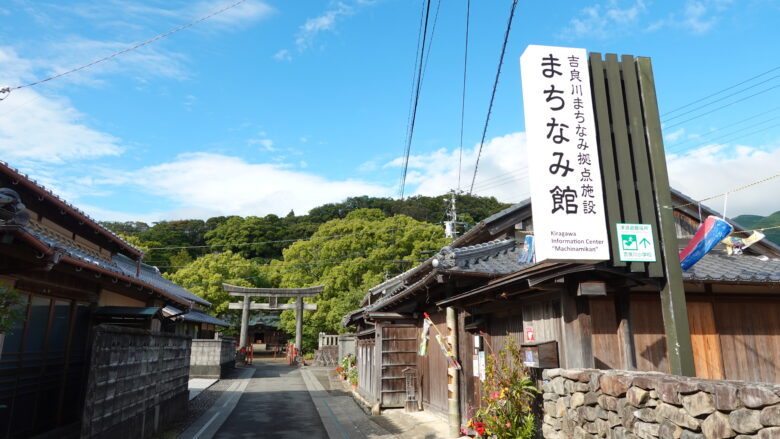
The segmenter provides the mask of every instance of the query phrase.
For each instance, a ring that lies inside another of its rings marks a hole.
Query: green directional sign
[[[652,234],[652,228],[650,224],[635,224],[617,223],[616,227],[619,240],[619,256],[621,261],[626,262],[656,262],[655,249],[655,245]]]

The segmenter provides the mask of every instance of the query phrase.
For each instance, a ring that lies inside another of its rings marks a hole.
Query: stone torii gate
[[[229,309],[242,309],[241,327],[239,344],[241,347],[246,346],[248,335],[249,310],[264,310],[269,311],[296,310],[296,328],[295,347],[300,351],[302,344],[303,310],[313,311],[317,309],[316,304],[304,304],[303,298],[315,296],[324,290],[324,286],[319,286],[304,288],[262,288],[244,287],[223,283],[223,289],[232,296],[243,297],[243,303],[239,302],[229,303]],[[288,303],[278,304],[278,297],[287,298],[291,297],[296,298],[296,303]],[[263,297],[269,299],[269,303],[257,303],[251,302],[250,297]]]

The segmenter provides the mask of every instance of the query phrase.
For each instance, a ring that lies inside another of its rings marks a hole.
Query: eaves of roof
[[[0,172],[7,174],[10,178],[29,189],[40,197],[47,200],[63,211],[69,214],[78,220],[87,224],[96,231],[116,243],[130,253],[140,258],[144,256],[144,252],[118,236],[118,235],[100,224],[95,220],[82,211],[53,193],[53,192],[5,162],[0,161]]]
[[[186,298],[144,281],[125,271],[118,266],[110,264],[105,261],[91,257],[64,244],[21,227],[16,226],[4,228],[12,230],[19,236],[37,249],[45,256],[53,256],[56,252],[60,254],[59,262],[63,262],[104,275],[126,282],[141,288],[147,288],[162,296],[179,304],[189,306],[192,300]],[[205,300],[199,299],[207,304]]]

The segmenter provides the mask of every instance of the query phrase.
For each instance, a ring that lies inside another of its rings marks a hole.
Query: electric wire
[[[708,132],[700,137],[692,137],[672,144],[666,148],[667,152],[672,151],[683,151],[691,148],[686,148],[680,149],[679,147],[695,140],[700,140],[710,138],[713,134],[724,130],[758,118],[780,110],[780,106],[764,111],[762,111],[751,116],[729,124],[720,126],[719,127]],[[730,132],[724,135],[724,137],[734,133],[742,131],[743,129]],[[768,121],[774,120],[776,119],[768,119]],[[721,137],[717,137],[714,139],[718,139]]]
[[[457,192],[460,193],[461,185],[462,163],[463,142],[465,113],[465,105],[467,77],[468,50],[469,36],[470,14],[470,0],[467,0],[466,7],[465,40],[464,51],[463,74],[461,104],[460,136],[459,145],[458,174]]]
[[[710,196],[702,199],[679,205],[671,206],[667,206],[667,208],[679,208],[694,205],[730,194],[744,190],[757,185],[765,183],[774,179],[780,177],[780,173],[778,173],[759,180],[754,181],[750,183],[731,189],[722,193]]]
[[[240,0],[212,13],[196,20],[163,33],[155,36],[147,40],[122,50],[80,66],[33,82],[11,87],[5,87],[0,89],[0,93],[10,93],[11,91],[34,86],[89,68],[95,65],[125,54],[160,40],[180,31],[186,29],[238,6],[248,0]]]
[[[780,69],[780,66],[778,66],[738,83],[711,94],[679,107],[678,107],[663,114],[660,116],[663,117],[669,115],[676,112],[720,94],[724,92],[749,82],[753,80]]]
[[[485,122],[479,148],[475,164],[474,172],[469,192],[470,194],[473,190],[478,170],[479,162],[484,143],[486,136],[495,96],[503,63],[512,23],[518,0],[513,0],[511,7],[504,38],[498,66],[493,86]]]
[[[780,75],[777,75],[758,83],[754,84],[743,89],[730,94],[715,100],[708,102],[705,104],[687,111],[679,114],[673,117],[668,118],[663,122],[668,122],[707,107],[718,102],[722,101],[746,91],[754,88],[771,81],[779,77]]]
[[[749,99],[767,92],[775,90],[780,88],[780,84],[778,84],[748,96],[731,102],[718,107],[706,112],[697,115],[677,123],[665,127],[663,128],[668,129],[676,127],[718,111]]]
[[[739,135],[738,131],[729,135],[718,138],[717,141],[710,141],[673,153],[674,154],[678,154],[687,152],[691,153],[693,152],[700,153],[724,146],[729,142],[738,138],[745,138],[745,136]],[[780,122],[773,124],[754,131],[749,135],[747,137],[767,131],[773,128],[780,127]],[[768,120],[756,125],[761,125],[765,123],[774,121],[777,122],[777,120]]]
[[[411,120],[405,148],[403,164],[403,170],[400,187],[400,199],[404,198],[405,183],[408,170],[408,165],[415,124],[421,86],[422,76],[422,70],[424,62],[428,23],[429,19],[430,5],[431,1],[427,0],[426,5],[425,17],[422,36],[421,49],[419,55],[420,59],[418,69],[414,101]]]
[[[330,239],[356,235],[376,233],[395,232],[395,231],[412,229],[416,227],[400,227],[388,229],[376,230],[371,230],[330,235],[321,237],[316,237],[312,236],[307,238],[299,238],[278,240],[258,241],[222,244],[206,245],[178,246],[152,247],[148,250],[172,250],[187,249],[208,248],[234,246],[245,246],[265,244],[283,243],[287,243],[305,241],[325,240]]]

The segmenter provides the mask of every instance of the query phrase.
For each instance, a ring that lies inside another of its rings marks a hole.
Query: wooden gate
[[[377,370],[375,360],[375,341],[374,334],[370,334],[370,337],[359,338],[357,341],[357,354],[358,380],[358,392],[365,398],[372,403],[377,401],[379,397],[377,393]]]
[[[447,416],[448,410],[448,377],[447,373],[448,365],[446,358],[441,351],[440,347],[436,339],[437,331],[433,328],[430,329],[427,354],[422,360],[422,367],[423,371],[422,382],[423,403],[425,408],[430,411],[441,416]],[[431,319],[433,323],[438,329],[441,334],[447,334],[445,314],[442,310],[441,312],[431,313]]]
[[[411,367],[416,367],[418,328],[411,324],[390,324],[381,326],[380,344],[381,348],[381,373],[380,377],[381,401],[381,407],[403,407],[406,402],[404,369]]]

